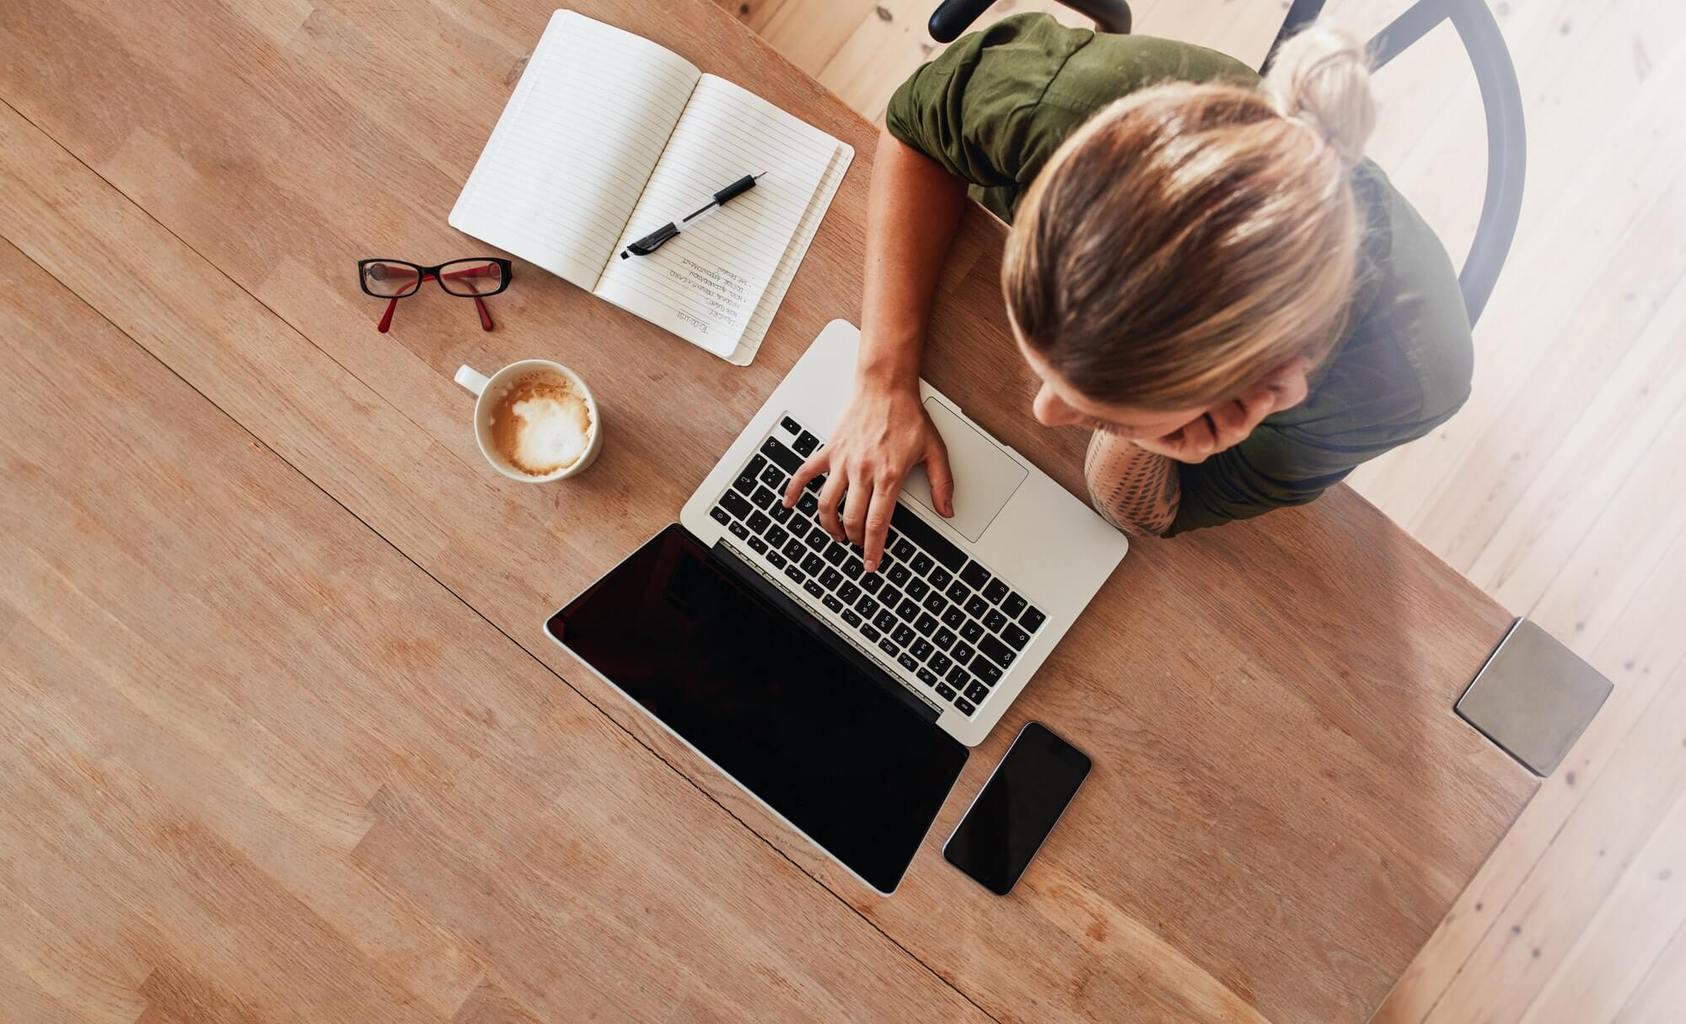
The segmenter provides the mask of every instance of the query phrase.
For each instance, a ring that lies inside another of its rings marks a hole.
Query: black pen
[[[646,256],[652,254],[664,244],[738,196],[754,187],[758,179],[767,172],[754,175],[747,175],[728,185],[713,194],[711,202],[677,222],[671,222],[632,242],[620,255],[623,260],[631,256]]]

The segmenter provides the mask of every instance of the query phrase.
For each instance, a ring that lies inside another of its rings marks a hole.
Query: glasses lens
[[[498,263],[490,260],[457,260],[441,267],[439,280],[444,289],[453,294],[465,296],[486,295],[499,291],[504,285],[503,267]]]
[[[375,261],[365,264],[362,269],[364,289],[370,294],[381,297],[396,297],[411,294],[420,286],[420,273],[415,267],[399,263]]]

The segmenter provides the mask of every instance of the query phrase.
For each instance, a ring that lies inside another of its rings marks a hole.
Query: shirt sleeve
[[[886,111],[886,127],[894,137],[934,160],[951,173],[975,185],[990,188],[1027,186],[1070,128],[1086,110],[1071,118],[1053,117],[1038,108],[1068,60],[1095,37],[1092,31],[1068,28],[1044,15],[1015,15],[961,38],[935,59],[916,70],[894,93]]]

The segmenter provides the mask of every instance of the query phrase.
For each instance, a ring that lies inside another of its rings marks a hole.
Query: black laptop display
[[[967,748],[936,725],[932,713],[724,548],[712,552],[675,524],[667,528],[548,621],[550,634],[631,699],[878,891],[894,891],[966,760]]]

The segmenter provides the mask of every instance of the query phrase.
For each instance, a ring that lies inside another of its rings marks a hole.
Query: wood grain
[[[442,221],[550,8],[335,4],[218,6],[189,17],[143,4],[117,10],[87,0],[57,4],[52,21],[0,9],[0,45],[37,56],[0,72],[0,235],[284,464],[342,510],[337,528],[293,497],[256,500],[220,516],[289,587],[267,615],[293,650],[325,636],[335,658],[308,674],[337,688],[257,705],[275,748],[338,781],[292,811],[341,860],[332,918],[258,865],[250,878],[254,943],[277,942],[312,921],[300,959],[331,975],[335,943],[431,942],[458,953],[393,957],[381,977],[469,1020],[559,1014],[548,978],[592,978],[584,1013],[631,1005],[650,1018],[897,1017],[921,1000],[943,1017],[983,1011],[1000,1020],[1117,1019],[1361,1019],[1376,1005],[1534,789],[1531,779],[1449,714],[1450,703],[1503,630],[1509,617],[1347,490],[1307,509],[1170,544],[1140,544],[972,764],[901,892],[886,901],[864,891],[541,637],[547,612],[662,525],[823,323],[855,314],[871,127],[711,5],[587,4],[581,10],[648,35],[852,142],[860,153],[755,365],[739,371],[524,265],[490,335],[443,295],[408,302],[392,335],[377,335],[347,268],[373,250],[442,259],[479,248]],[[942,865],[933,851],[1022,720],[1046,719],[1097,757],[1083,800],[1012,899],[994,900]],[[995,292],[1000,226],[974,210],[944,281],[929,376],[991,430],[1076,489],[1082,437],[1037,430],[1025,414],[1032,383],[1008,341]],[[451,371],[534,355],[557,357],[591,381],[610,433],[600,462],[567,486],[507,484],[480,461]],[[150,996],[227,1018],[276,1016],[274,948],[237,966],[199,957],[189,911],[143,905],[149,942],[105,952],[124,1011]],[[206,870],[251,827],[245,803],[295,778],[284,769],[183,795],[192,762],[155,764],[132,766],[101,808],[141,829],[134,807],[191,797],[192,846],[122,862],[117,884]],[[149,609],[156,648],[174,658],[219,658],[215,604],[171,598]],[[189,496],[218,476],[176,433],[159,439],[155,473]],[[427,927],[361,926],[359,883],[420,914]],[[447,613],[462,640],[382,644],[371,637]],[[187,582],[122,564],[116,593],[172,595]],[[849,952],[786,941],[763,914],[814,929]],[[241,565],[221,548],[193,551],[175,536],[179,566]],[[121,852],[93,840],[70,872],[94,872]],[[216,712],[190,705],[163,721],[209,731]],[[321,998],[381,1000],[338,979],[322,977]],[[110,921],[113,897],[86,894],[87,921]],[[51,780],[35,772],[10,783],[39,802]],[[672,961],[701,941],[709,958],[683,971]],[[68,658],[96,648],[84,631],[61,642]],[[404,740],[410,727],[444,734],[446,747]],[[388,723],[390,687],[417,706]],[[72,614],[42,597],[40,622]],[[66,80],[103,103],[69,102]],[[727,870],[711,881],[693,872],[718,860]],[[250,586],[230,608],[270,598]],[[323,698],[352,683],[345,707]],[[270,921],[261,900],[289,902]]]

